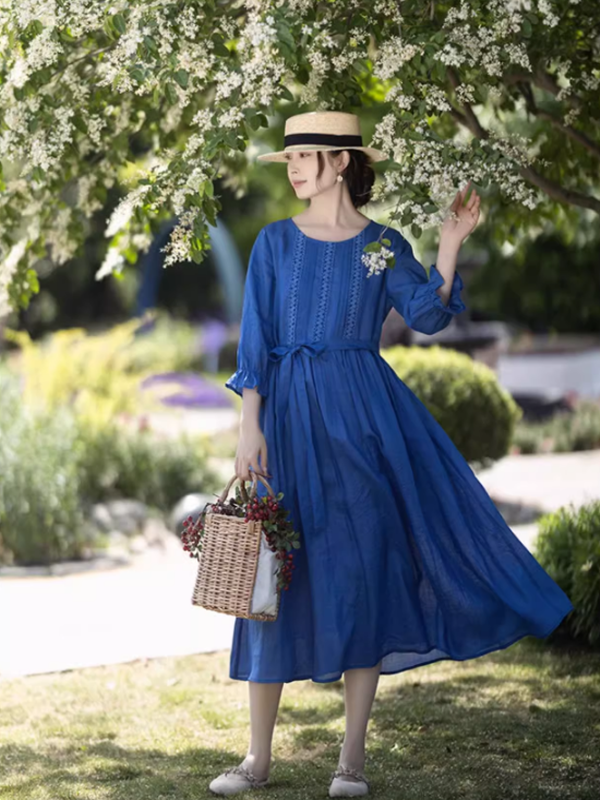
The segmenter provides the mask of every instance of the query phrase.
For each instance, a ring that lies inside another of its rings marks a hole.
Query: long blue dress
[[[236,618],[230,660],[230,678],[263,682],[287,682],[306,679],[321,683],[339,680],[345,670],[381,664],[381,674],[392,674],[443,659],[465,660],[507,647],[524,636],[546,637],[574,607],[567,597],[510,529],[471,468],[432,414],[378,353],[382,324],[393,305],[412,329],[430,334],[441,330],[466,307],[460,297],[463,281],[456,271],[447,307],[435,291],[444,281],[434,265],[428,276],[405,239],[393,226],[386,229],[397,264],[369,277],[361,258],[365,244],[377,240],[384,226],[372,221],[355,237],[337,242],[320,241],[304,234],[290,217],[265,225],[259,232],[252,249],[246,279],[236,371],[224,385],[243,397],[243,387],[256,387],[262,397],[259,420],[267,445],[269,484],[279,493],[301,538],[289,591],[282,591],[278,617],[274,622]],[[267,493],[259,480],[257,493]]]

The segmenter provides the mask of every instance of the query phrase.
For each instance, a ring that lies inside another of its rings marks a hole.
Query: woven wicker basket
[[[251,613],[252,600],[257,571],[261,541],[262,525],[260,520],[246,522],[244,518],[208,512],[205,516],[201,551],[197,575],[192,598],[192,604],[208,609],[242,618],[266,621],[273,621],[277,618],[282,591],[277,589],[277,606],[274,614]],[[232,484],[239,479],[242,498],[245,504],[256,495],[257,481],[253,479],[250,497],[246,491],[245,481],[234,475],[228,482],[219,499],[225,502]],[[276,496],[271,487],[262,475],[253,473],[265,486],[270,495]]]

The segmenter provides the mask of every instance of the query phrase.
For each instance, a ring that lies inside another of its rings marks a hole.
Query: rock
[[[203,509],[207,502],[213,502],[217,499],[214,495],[210,495],[202,493],[195,493],[184,496],[175,506],[170,517],[170,524],[171,530],[179,536],[184,532],[183,522],[188,516],[192,516],[194,520]]]
[[[150,517],[145,523],[143,529],[143,535],[150,547],[156,547],[164,549],[166,539],[173,539],[173,534],[166,526],[163,520],[155,517]]]
[[[500,512],[506,523],[510,526],[535,522],[545,512],[542,508],[531,505],[506,500],[493,496],[492,499],[496,507]]]
[[[90,516],[91,522],[99,529],[105,532],[109,532],[113,527],[112,519],[107,506],[103,503],[97,503],[92,508]]]
[[[175,554],[184,553],[181,539],[172,531],[168,528],[162,519],[152,518],[147,520],[144,529],[144,535],[149,543],[149,547],[156,553],[160,553],[161,557]]]
[[[131,499],[121,499],[117,500],[109,501],[105,504],[112,521],[112,527],[126,534],[136,534],[140,532],[149,514],[149,509],[143,502]]]

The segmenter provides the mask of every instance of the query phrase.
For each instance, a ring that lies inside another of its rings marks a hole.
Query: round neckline
[[[330,244],[339,244],[353,241],[362,235],[371,225],[375,224],[375,220],[370,220],[368,223],[359,233],[352,237],[341,240],[322,240],[311,237],[304,233],[290,216],[288,220],[301,235],[308,240],[321,243]]]

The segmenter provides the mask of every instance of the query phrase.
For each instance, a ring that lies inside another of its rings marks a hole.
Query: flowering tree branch
[[[550,179],[546,178],[531,167],[520,167],[520,173],[524,178],[537,187],[546,194],[557,201],[569,205],[574,205],[583,208],[592,210],[600,215],[600,199],[593,196],[584,194],[567,188]]]
[[[550,112],[539,107],[536,102],[530,84],[523,82],[517,82],[517,86],[525,98],[528,112],[537,117],[550,123],[553,127],[580,144],[590,153],[595,157],[600,158],[600,145],[592,140],[584,133],[576,129],[571,125],[564,124],[560,119]]]
[[[243,190],[251,149],[261,147],[261,130],[298,108],[344,110],[377,107],[382,110],[370,143],[387,155],[372,200],[398,199],[389,221],[411,227],[413,234],[440,224],[453,197],[468,176],[481,189],[494,185],[506,207],[518,206],[521,220],[551,218],[557,201],[600,211],[599,202],[582,189],[598,177],[597,114],[600,107],[600,11],[597,0],[488,0],[484,3],[410,0],[287,0],[247,0],[238,4],[213,0],[115,0],[109,5],[96,0],[8,0],[0,5],[0,315],[26,305],[38,288],[37,269],[41,258],[60,265],[76,255],[85,240],[93,214],[105,208],[109,190],[119,186],[125,194],[108,219],[106,257],[96,276],[99,280],[136,262],[166,218],[178,219],[166,249],[165,265],[189,258],[200,264],[210,246],[208,224],[214,225],[221,206],[215,187],[219,177]],[[520,82],[552,95],[552,110],[523,100]],[[462,128],[470,131],[473,139],[465,143]]]
[[[524,72],[512,71],[502,76],[503,81],[507,86],[520,83],[528,83],[541,89],[556,97],[561,93],[561,88],[558,84],[555,77],[539,66],[532,72]],[[562,99],[569,105],[580,107],[586,105],[584,101],[576,95],[570,93]]]
[[[518,170],[523,177],[550,197],[562,203],[569,204],[592,210],[600,215],[600,199],[567,188],[550,179],[545,177],[530,166],[521,165]],[[477,139],[487,139],[490,134],[483,128],[468,102],[462,102],[463,113],[454,108],[450,111],[454,119],[469,130]],[[449,68],[448,75],[452,88],[456,91],[461,83],[455,70]],[[600,154],[596,145],[594,155]]]

